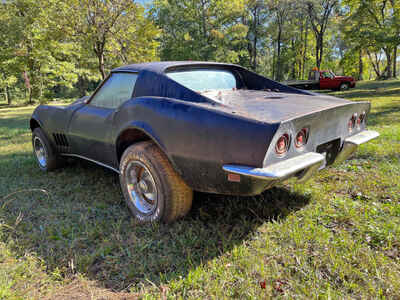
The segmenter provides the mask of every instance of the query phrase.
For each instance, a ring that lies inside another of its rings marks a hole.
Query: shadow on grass
[[[148,285],[150,281],[158,285],[169,280],[187,276],[188,272],[230,251],[235,247],[252,238],[255,231],[263,223],[282,219],[309,203],[309,197],[293,193],[283,188],[273,188],[256,197],[237,197],[195,193],[192,211],[185,218],[173,224],[163,225],[157,224],[142,226],[135,223],[123,201],[118,175],[111,171],[83,161],[74,161],[63,168],[50,173],[40,172],[30,151],[0,153],[0,222],[7,224],[9,229],[1,228],[0,237],[19,255],[32,253],[42,259],[49,273],[56,272],[66,277],[80,273],[106,287],[118,291],[142,284]],[[25,134],[29,132],[28,122],[30,113],[19,115],[0,119],[0,137],[13,145],[30,141]],[[17,192],[6,199],[6,195]]]
[[[9,243],[18,254],[23,255],[27,252],[36,253],[45,263],[49,272],[56,270],[66,277],[78,272],[106,287],[117,291],[126,290],[130,287],[143,284],[147,285],[149,280],[157,285],[172,279],[178,279],[185,276],[196,267],[224,254],[249,239],[261,224],[283,218],[306,205],[309,201],[308,197],[293,193],[283,188],[273,188],[256,197],[234,197],[195,193],[193,207],[189,215],[173,224],[136,225],[130,215],[127,208],[123,202],[117,174],[87,162],[77,161],[58,171],[47,174],[38,171],[33,161],[27,163],[23,173],[14,173],[11,160],[7,169],[11,171],[7,176],[18,180],[22,188],[42,188],[49,192],[50,196],[36,191],[16,194],[0,205],[0,218],[16,230],[3,231],[2,238]]]
[[[367,124],[371,126],[374,126],[380,124],[391,124],[396,121],[397,122],[399,122],[398,118],[393,117],[391,114],[398,113],[400,113],[400,100],[398,101],[393,101],[389,104],[378,107],[373,111],[368,114],[368,119]],[[386,119],[387,120],[382,120],[382,118]]]

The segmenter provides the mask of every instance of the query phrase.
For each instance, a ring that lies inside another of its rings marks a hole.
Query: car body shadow
[[[32,162],[26,165],[26,171],[18,175],[18,181],[25,189],[34,188],[46,190],[45,192],[24,190],[8,198],[6,203],[1,204],[0,217],[14,230],[6,231],[2,238],[13,243],[13,250],[22,255],[28,252],[35,253],[45,264],[49,272],[56,270],[66,277],[79,273],[105,287],[117,291],[126,290],[133,286],[147,285],[151,282],[158,285],[175,278],[185,277],[194,268],[224,254],[251,237],[258,227],[266,222],[282,219],[309,203],[309,197],[291,192],[284,188],[274,188],[254,197],[240,197],[195,193],[192,210],[186,217],[172,224],[163,224],[141,225],[135,223],[123,201],[117,174],[111,171],[84,161],[77,161],[61,169],[51,173],[39,172],[32,158]],[[15,168],[3,166],[12,172]]]

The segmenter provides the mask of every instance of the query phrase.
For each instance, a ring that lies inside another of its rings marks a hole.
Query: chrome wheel
[[[34,151],[38,162],[41,167],[45,168],[47,165],[47,153],[44,145],[40,138],[36,136],[34,139]]]
[[[147,167],[142,163],[138,161],[134,161],[129,163],[126,169],[125,176],[125,181],[127,185],[128,194],[132,203],[140,213],[145,214],[152,214],[155,210],[157,206],[157,189],[154,178]]]
[[[350,88],[348,84],[341,84],[340,86],[340,90],[343,91],[345,91],[349,89]]]

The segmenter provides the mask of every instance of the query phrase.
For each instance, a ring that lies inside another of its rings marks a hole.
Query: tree
[[[285,24],[288,22],[288,16],[291,12],[293,2],[287,0],[283,1],[271,0],[269,3],[269,9],[273,12],[274,16],[274,21],[276,25],[277,29],[276,44],[276,59],[275,76],[274,76],[276,80],[282,80],[282,76],[283,76],[282,72],[281,53],[283,34]]]
[[[249,62],[252,69],[255,70],[257,69],[257,61],[260,45],[260,43],[263,39],[263,35],[265,35],[265,24],[267,21],[266,19],[268,15],[266,11],[267,6],[264,0],[249,0],[246,4],[245,10],[248,12],[243,19],[243,24],[247,25],[248,29],[246,38],[248,42]]]
[[[362,47],[367,49],[369,56],[373,59],[373,52],[375,57],[379,57],[379,52],[383,51],[385,54],[386,65],[382,73],[377,60],[373,61],[374,69],[378,77],[387,78],[396,76],[394,68],[392,73],[393,60],[395,60],[397,55],[396,50],[400,43],[400,5],[399,1],[393,0],[348,0],[344,2],[348,8],[348,12],[346,20],[353,23],[351,34],[359,40]]]
[[[106,0],[102,1],[96,0],[63,0],[62,8],[60,8],[60,0],[53,8],[53,12],[62,23],[64,30],[69,33],[75,42],[80,44],[80,50],[83,52],[92,52],[95,56],[97,60],[97,68],[102,78],[106,78],[106,69],[117,65],[120,63],[136,62],[146,60],[153,60],[157,58],[156,51],[158,44],[155,40],[160,32],[145,15],[143,6],[131,0]]]
[[[191,1],[179,0],[155,0],[151,10],[153,18],[158,26],[163,29],[161,39],[160,37],[161,48],[160,55],[162,60],[206,60],[223,61],[240,63],[248,67],[249,63],[249,58],[248,45],[246,37],[248,33],[248,26],[246,22],[249,18],[245,10],[246,0],[240,0],[227,1],[219,0],[195,0]]]
[[[320,69],[321,63],[323,58],[324,44],[324,36],[328,26],[329,21],[335,8],[338,4],[338,0],[317,0],[313,1],[306,1],[306,6],[312,29],[314,33],[316,42],[315,55],[317,68]]]
[[[12,15],[9,10],[8,4],[3,1],[0,5],[0,63],[0,88],[3,92],[4,96],[6,102],[10,105],[12,101],[9,89],[16,84],[17,80],[16,76],[13,72],[13,65],[15,62],[14,57],[15,55],[14,50],[17,39],[17,32],[11,30],[13,24]]]
[[[34,97],[41,99],[45,90],[56,85],[63,85],[70,86],[75,82],[77,77],[74,71],[74,64],[70,58],[73,49],[72,45],[63,39],[61,34],[53,31],[45,24],[49,17],[49,12],[46,8],[47,2],[43,2],[31,0],[16,0],[14,1],[2,1],[2,7],[3,13],[7,15],[8,21],[2,28],[7,32],[2,43],[2,61],[7,63],[2,64],[4,69],[2,77],[8,77],[4,81],[9,83],[14,82],[24,74],[31,84],[27,87],[30,104]]]

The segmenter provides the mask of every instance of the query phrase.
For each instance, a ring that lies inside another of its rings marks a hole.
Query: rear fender
[[[233,163],[252,166],[261,166],[270,141],[279,124],[268,124],[227,113],[216,105],[195,103],[168,98],[150,97],[143,97],[127,101],[119,110],[115,116],[115,142],[121,132],[129,127],[141,129],[153,139],[165,153],[176,170],[187,184],[194,189],[200,191],[222,193],[239,193],[233,183],[226,181],[226,174],[222,169],[222,165]]]
[[[146,122],[142,121],[132,121],[134,122],[129,122],[126,126],[121,129],[119,129],[119,131],[114,140],[115,150],[117,155],[116,162],[118,165],[120,157],[118,155],[118,142],[121,136],[128,130],[138,130],[142,132],[148,137],[168,156],[164,145],[159,137],[156,133],[151,126],[151,125]]]

